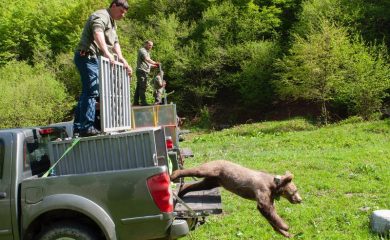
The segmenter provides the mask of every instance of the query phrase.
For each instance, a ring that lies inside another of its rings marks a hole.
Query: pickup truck
[[[105,239],[176,239],[186,235],[204,217],[211,213],[220,213],[220,209],[213,206],[204,206],[194,210],[190,208],[191,203],[178,203],[174,197],[167,164],[168,155],[165,146],[165,135],[161,133],[161,127],[144,128],[118,134],[80,138],[80,143],[71,149],[48,177],[42,177],[74,139],[69,138],[65,126],[59,125],[51,126],[0,130],[0,240],[36,239],[40,240],[59,239],[63,238],[92,240]],[[89,158],[98,162],[107,161],[107,156],[112,163],[116,158],[121,159],[116,166],[104,164],[96,169],[93,163],[83,164],[80,158]],[[131,151],[122,146],[113,151],[116,141],[129,143]],[[210,196],[202,192],[194,202],[199,207],[199,202]],[[102,151],[92,157],[87,150]],[[220,202],[220,196],[218,192],[211,197]],[[152,143],[152,147],[146,147]],[[123,164],[127,161],[129,165]]]
[[[207,215],[221,213],[221,199],[218,191],[193,193],[182,199],[175,196],[183,181],[172,183],[169,176],[172,171],[178,168],[183,168],[183,156],[192,154],[184,154],[178,145],[178,133],[175,104],[135,108],[130,107],[130,82],[126,71],[121,63],[111,64],[106,58],[100,57],[100,91],[99,118],[96,122],[101,127],[103,134],[97,136],[78,138],[73,137],[73,122],[53,124],[49,126],[0,130],[0,240],[44,240],[67,239],[87,240],[176,239],[186,235],[203,221]]]

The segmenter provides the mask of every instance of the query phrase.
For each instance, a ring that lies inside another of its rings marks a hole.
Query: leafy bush
[[[81,83],[80,76],[73,61],[73,53],[69,53],[67,54],[63,53],[58,55],[55,60],[51,65],[51,67],[55,73],[56,79],[62,83],[66,88],[67,91],[69,95],[73,97],[73,99],[77,99],[80,95],[81,91]]]
[[[363,118],[358,116],[350,116],[352,117],[348,117],[348,118],[343,120],[337,123],[340,125],[347,124],[349,124],[359,123],[363,122]]]
[[[248,42],[244,44],[237,45],[228,49],[228,56],[231,61],[239,64],[241,71],[236,73],[231,77],[234,82],[232,85],[236,85],[240,94],[239,101],[245,107],[256,108],[258,109],[271,104],[274,97],[274,88],[271,81],[274,73],[274,62],[280,54],[280,50],[279,46],[276,42],[266,41],[259,41],[255,42]],[[229,79],[228,75],[226,78]]]
[[[344,81],[336,88],[336,99],[346,104],[352,114],[356,114],[366,119],[373,117],[381,108],[383,100],[389,94],[385,92],[390,88],[390,68],[387,62],[386,52],[382,49],[374,47],[367,47],[358,39],[353,39],[353,41],[348,49],[347,55],[345,60],[345,70]]]
[[[43,125],[63,120],[70,110],[73,102],[66,93],[64,86],[55,79],[53,74],[49,72],[40,66],[32,67],[23,62],[19,62],[13,61],[0,68],[0,89],[1,93],[0,104],[0,127],[3,128],[28,126],[37,125]]]
[[[204,106],[200,111],[199,117],[197,118],[195,118],[195,122],[194,122],[198,127],[206,129],[210,129],[212,126],[212,122],[211,118],[212,118],[210,111],[210,109],[206,106]]]

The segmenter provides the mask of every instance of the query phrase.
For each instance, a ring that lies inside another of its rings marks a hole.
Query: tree
[[[339,54],[343,54],[348,46],[348,40],[345,30],[337,27],[326,20],[322,20],[318,32],[312,32],[303,37],[296,35],[288,56],[286,56],[277,64],[281,71],[280,80],[276,82],[279,94],[283,97],[291,97],[295,99],[302,99],[315,101],[321,104],[322,119],[326,125],[329,117],[327,106],[328,102],[333,99],[334,95],[335,87],[341,79],[343,71],[343,60]]]
[[[289,55],[286,56],[281,60],[277,64],[281,72],[280,78],[276,83],[279,94],[283,97],[291,97],[295,99],[303,99],[310,100],[321,103],[322,118],[325,124],[329,121],[328,104],[331,102],[339,101],[344,103],[352,112],[361,116],[367,118],[380,108],[381,104],[381,99],[386,95],[385,91],[390,86],[389,77],[390,71],[383,55],[378,54],[367,46],[355,35],[351,36],[345,28],[331,24],[327,19],[321,19],[318,29],[314,29],[303,36],[296,35]]]

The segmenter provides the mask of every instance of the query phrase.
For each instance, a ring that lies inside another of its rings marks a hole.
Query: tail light
[[[54,132],[54,129],[52,128],[42,128],[44,129],[40,129],[39,132],[40,135],[46,135],[50,134]]]
[[[161,212],[172,212],[173,210],[173,200],[171,194],[170,184],[170,180],[169,175],[165,172],[151,177],[147,179],[147,183],[149,191],[154,201]]]
[[[167,136],[165,140],[166,140],[166,146],[168,150],[173,149],[173,141],[171,136]]]

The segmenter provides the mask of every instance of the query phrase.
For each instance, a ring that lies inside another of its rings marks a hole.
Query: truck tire
[[[97,240],[99,239],[98,235],[87,226],[81,224],[76,222],[62,221],[63,222],[58,222],[50,225],[41,232],[36,239],[39,240]]]

